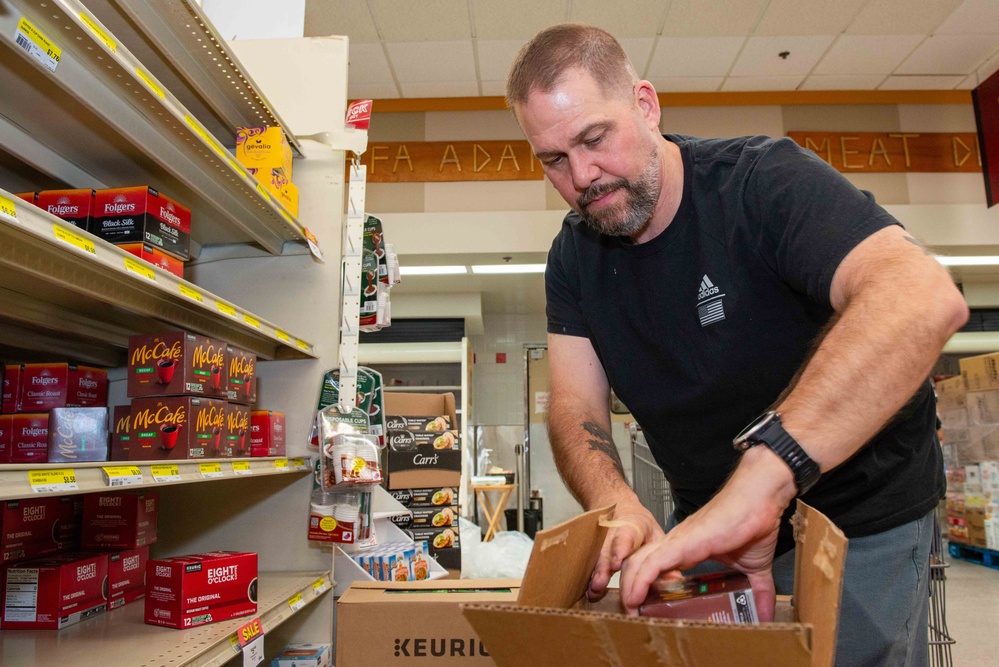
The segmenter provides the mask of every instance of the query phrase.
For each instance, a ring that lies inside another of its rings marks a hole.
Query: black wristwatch
[[[821,475],[820,468],[782,426],[780,415],[774,411],[769,411],[760,417],[742,431],[733,441],[734,448],[741,452],[761,443],[765,444],[781,458],[790,468],[793,474],[799,497],[803,495],[817,482]]]

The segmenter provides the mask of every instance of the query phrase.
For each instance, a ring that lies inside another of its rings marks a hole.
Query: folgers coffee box
[[[111,433],[110,444],[109,460],[116,461],[124,461],[128,460],[128,448],[131,441],[131,405],[123,405],[121,406],[114,406],[112,414],[112,422],[109,429]]]
[[[250,441],[251,450],[250,455],[255,457],[260,456],[286,456],[285,427],[285,417],[284,413],[265,410],[250,411],[251,436]]]
[[[8,567],[4,572],[2,626],[4,630],[31,629],[60,629],[106,611],[108,591],[108,556],[104,554],[79,555],[64,554]]]
[[[400,430],[389,429],[387,436],[387,464],[389,475],[388,489],[392,490],[438,486],[447,487],[457,487],[460,483],[461,462],[460,437],[456,431],[445,431],[441,432]]]
[[[273,170],[279,170],[288,181],[292,179],[293,156],[291,147],[287,141],[281,128],[276,126],[259,126],[257,127],[238,127],[236,137],[236,159],[249,170],[256,170],[257,174],[269,174]],[[259,179],[263,183],[264,179]]]
[[[231,403],[237,403],[245,405],[251,405],[256,402],[255,389],[255,376],[256,354],[230,345],[226,347],[226,358],[228,366],[227,373],[227,400]]]
[[[458,489],[454,487],[431,487],[433,488],[399,489],[389,491],[393,498],[407,508],[430,508],[447,506],[458,507]]]
[[[128,459],[132,461],[215,458],[222,456],[226,446],[226,420],[227,404],[224,400],[187,396],[167,396],[134,399],[131,404]]]
[[[15,196],[25,201],[33,204],[35,200],[36,194],[35,192],[22,192],[20,193],[14,193],[14,197]]]
[[[72,365],[65,363],[46,363],[42,364],[24,364],[20,384],[20,412],[41,412],[64,407],[101,407],[107,404],[107,370],[89,367]]]
[[[48,432],[47,463],[62,462],[103,461],[108,460],[108,409],[102,408],[57,408],[50,411]]]
[[[50,190],[38,192],[35,198],[35,205],[49,213],[81,229],[89,231],[89,225],[93,210],[95,191],[91,189],[72,189],[68,190]]]
[[[56,552],[59,547],[58,537],[61,505],[59,497],[45,497],[45,498],[10,500],[3,502],[0,517],[0,563],[22,560]]]
[[[20,384],[24,369],[23,365],[13,365],[7,364],[4,368],[2,402],[0,406],[0,413],[9,414],[20,412]]]
[[[149,559],[149,545],[122,551],[108,554],[109,565],[108,574],[109,583],[108,588],[108,609],[114,609],[142,598],[145,594],[146,565]]]
[[[81,549],[133,549],[155,543],[157,539],[157,527],[159,496],[157,492],[143,493],[94,493],[85,495],[83,512]]]
[[[168,332],[160,334],[132,336],[129,341],[129,362],[127,374],[127,393],[129,397],[196,395],[225,399],[228,391],[228,368],[226,362],[225,343],[199,335],[183,332]]]
[[[181,260],[147,243],[123,243],[117,245],[123,250],[153,265],[161,268],[181,278],[184,278],[184,262]]]
[[[165,252],[185,261],[190,258],[190,210],[149,187],[140,186],[123,188],[96,190],[95,203],[90,233],[114,244],[145,243],[159,248]]]
[[[146,573],[145,623],[181,629],[257,613],[257,554],[220,551],[148,561]]]
[[[47,462],[49,422],[49,413],[26,413],[11,415],[11,463],[26,463],[31,464]]]
[[[456,517],[453,524],[448,527],[422,526],[409,528],[406,532],[411,536],[415,542],[427,542],[429,553],[441,566],[448,570],[461,572],[461,557],[460,534]]]
[[[13,440],[13,415],[0,414],[0,463],[10,463]]]
[[[752,590],[747,576],[734,570],[674,579],[660,579],[654,582],[645,601],[639,606],[639,616],[696,620],[717,624],[755,624],[759,622]]]
[[[226,405],[225,418],[226,425],[225,434],[225,445],[217,455],[223,457],[245,457],[251,455],[252,440],[251,427],[251,414],[249,406],[234,404]]]

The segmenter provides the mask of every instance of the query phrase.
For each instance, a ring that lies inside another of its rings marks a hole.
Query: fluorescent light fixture
[[[479,274],[504,274],[527,273],[544,273],[546,264],[502,264],[498,265],[471,265],[472,273]]]
[[[442,266],[403,266],[399,266],[401,275],[405,276],[410,275],[439,275],[468,274],[467,266],[446,265]]]
[[[950,267],[971,266],[999,266],[999,256],[941,256],[939,255],[935,258],[944,266]]]

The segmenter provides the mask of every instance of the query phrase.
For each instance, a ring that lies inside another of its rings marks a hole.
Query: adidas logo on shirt
[[[713,284],[706,274],[704,275],[700,284],[700,289],[698,293],[698,301],[719,293],[719,288]]]
[[[715,286],[707,275],[704,275],[699,286],[697,311],[699,320],[702,328],[725,319],[725,315],[723,303],[723,298],[726,294],[720,294],[720,288]]]

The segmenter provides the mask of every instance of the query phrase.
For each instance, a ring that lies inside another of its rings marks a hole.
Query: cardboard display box
[[[435,394],[421,394],[385,391],[385,412],[388,420],[393,416],[401,416],[405,417],[430,415],[445,416],[450,420],[450,428],[455,429],[459,428],[456,413],[456,405],[453,393]]]
[[[625,617],[620,611],[620,598],[609,593],[600,603],[586,604],[585,591],[608,529],[600,524],[612,515],[610,508],[591,511],[567,522],[538,533],[516,605],[462,604],[462,612],[500,667],[522,665],[527,655],[534,665],[649,665],[658,664],[772,666],[828,667],[834,662],[842,582],[847,540],[835,526],[819,512],[799,501],[796,519],[795,591],[791,622],[753,626],[739,625],[724,626],[692,621]],[[778,610],[779,618],[786,617],[787,609]]]
[[[191,214],[189,209],[150,187],[138,186],[97,190],[95,194],[94,207],[89,229],[90,233],[114,244],[150,244],[184,261],[190,259],[190,240]]]
[[[149,560],[147,564],[145,610],[145,623],[181,629],[257,613],[257,554],[219,551],[157,560]]]
[[[222,456],[229,456],[226,435],[226,422],[227,402],[212,398],[188,396],[135,398],[131,405],[128,454],[129,460],[136,461],[174,459],[216,458]]]
[[[388,489],[404,489],[435,486],[442,487],[454,487],[460,485],[462,458],[461,441],[457,431],[427,432],[404,430],[389,430],[386,439],[387,465],[389,478]]]
[[[966,391],[981,391],[993,389],[999,389],[999,353],[991,353],[959,359],[959,364]]]
[[[159,503],[159,494],[155,491],[147,491],[143,493],[126,493],[114,492],[85,494],[84,499],[81,546],[86,549],[134,549],[152,544],[158,539],[157,526]]]

